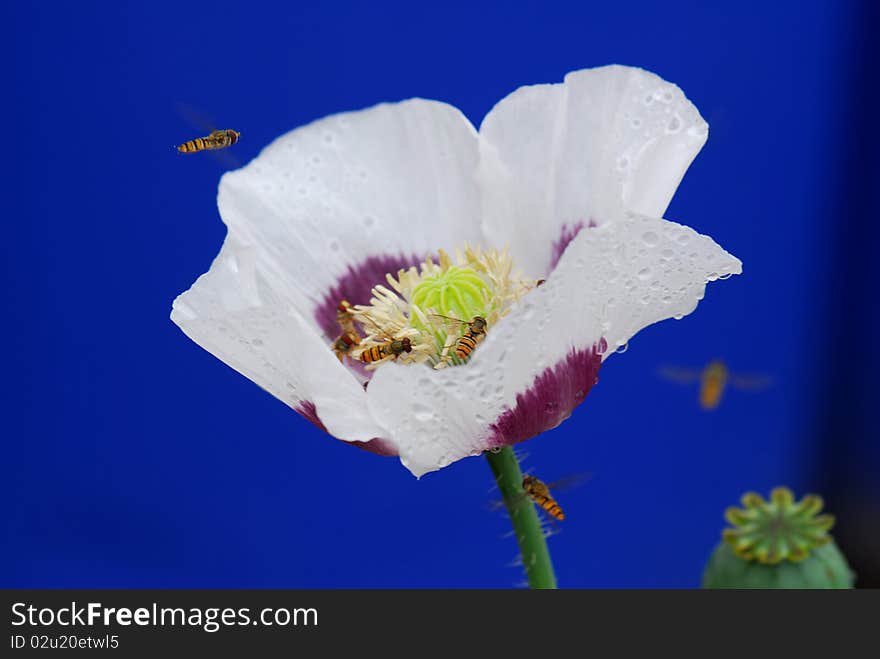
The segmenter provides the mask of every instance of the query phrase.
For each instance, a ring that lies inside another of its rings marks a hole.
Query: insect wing
[[[560,491],[569,490],[583,484],[592,478],[593,474],[590,472],[582,472],[568,475],[558,480],[546,484],[549,490]]]
[[[751,374],[747,375],[731,375],[729,379],[731,385],[740,390],[757,392],[767,388],[774,382],[772,377],[764,375]]]
[[[175,105],[177,113],[195,128],[204,131],[206,135],[212,133],[217,129],[215,124],[193,108],[193,107],[185,103],[178,101]]]
[[[441,319],[444,325],[448,328],[454,328],[458,331],[461,327],[469,325],[468,321],[465,321],[460,319],[442,315],[438,314],[429,314],[429,317]]]
[[[380,327],[376,321],[368,315],[364,314],[360,317],[362,318],[362,322],[365,321],[375,330],[374,335],[387,341],[392,341],[395,339],[392,337]]]
[[[661,366],[657,372],[663,379],[680,384],[687,384],[698,381],[701,376],[700,372],[671,366]]]

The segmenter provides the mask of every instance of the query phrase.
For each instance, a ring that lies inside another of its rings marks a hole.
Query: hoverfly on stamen
[[[390,335],[379,327],[377,323],[368,316],[361,316],[374,327],[376,331],[375,335],[381,338],[382,342],[365,348],[357,355],[357,359],[363,363],[369,365],[374,365],[384,361],[391,361],[395,360],[403,354],[413,352],[413,347],[412,340],[407,335],[399,338]]]
[[[337,307],[336,318],[343,332],[348,333],[356,333],[354,322],[353,306],[346,300],[341,300]]]
[[[455,355],[459,360],[464,361],[469,357],[478,344],[486,337],[488,324],[485,318],[481,316],[474,316],[470,321],[466,321],[438,314],[430,314],[431,316],[441,318],[467,327],[461,337],[456,340],[453,350]]]
[[[351,305],[346,300],[342,300],[337,307],[337,321],[343,333],[337,337],[333,343],[333,350],[341,363],[346,356],[350,356],[353,349],[361,343],[362,338],[355,326],[353,313]]]
[[[365,364],[371,364],[382,361],[387,359],[394,360],[402,354],[412,352],[412,344],[409,337],[404,337],[401,339],[394,339],[389,337],[386,342],[366,348],[358,355],[358,359]]]
[[[343,362],[345,356],[351,356],[351,351],[361,343],[361,337],[355,332],[345,332],[335,339],[333,345],[333,350],[340,362]]]

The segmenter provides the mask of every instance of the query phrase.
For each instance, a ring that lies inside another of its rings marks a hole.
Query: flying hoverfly
[[[177,146],[177,150],[181,153],[192,153],[207,150],[216,150],[226,148],[236,143],[241,135],[239,132],[232,129],[213,130],[209,135],[192,139]]]
[[[193,126],[207,132],[205,136],[192,139],[176,146],[175,149],[180,153],[186,154],[207,151],[225,166],[238,168],[242,165],[236,158],[223,150],[239,141],[241,133],[231,129],[216,129],[214,124],[188,105],[181,103],[177,103],[177,112],[182,116]]]
[[[546,483],[537,477],[529,474],[524,475],[521,485],[522,491],[514,497],[511,505],[515,506],[524,501],[529,500],[535,504],[546,513],[550,519],[562,522],[566,516],[561,506],[555,497],[551,494],[551,490],[560,491],[576,487],[593,476],[589,473],[576,473],[552,482]],[[503,507],[504,502],[494,502],[492,509]]]
[[[771,377],[760,375],[739,375],[730,372],[723,361],[716,359],[709,363],[700,371],[670,367],[660,367],[659,374],[666,379],[681,384],[689,384],[699,380],[699,405],[706,410],[711,410],[717,408],[728,385],[743,391],[759,391],[767,387],[771,382]]]

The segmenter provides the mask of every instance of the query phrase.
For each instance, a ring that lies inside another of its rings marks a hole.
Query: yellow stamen
[[[398,363],[430,363],[436,368],[463,363],[478,346],[474,347],[497,322],[506,315],[519,299],[539,283],[534,280],[526,280],[514,271],[512,260],[506,250],[482,250],[465,246],[463,250],[457,251],[454,260],[444,250],[439,250],[437,262],[429,257],[420,266],[386,275],[387,285],[377,284],[372,290],[372,297],[368,305],[358,305],[353,308],[354,319],[361,324],[367,335],[360,343],[358,353],[407,337],[413,350],[393,357]],[[368,369],[375,368],[390,358],[369,364]],[[458,342],[462,342],[468,350],[454,348]],[[485,323],[473,325],[474,318],[481,318]],[[456,353],[467,356],[460,360]],[[474,333],[473,328],[483,331]]]

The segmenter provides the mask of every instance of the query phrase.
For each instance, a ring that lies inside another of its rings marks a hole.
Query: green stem
[[[496,453],[489,451],[485,453],[509,514],[520,549],[530,588],[535,589],[553,589],[557,587],[556,580],[546,541],[537,512],[531,500],[523,495],[522,482],[523,477],[519,464],[512,448],[506,446]]]

